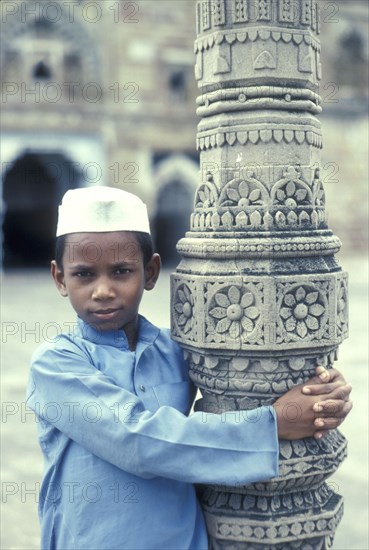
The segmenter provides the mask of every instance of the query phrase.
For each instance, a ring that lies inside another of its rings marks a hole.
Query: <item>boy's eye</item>
[[[114,272],[114,274],[119,275],[125,274],[130,272],[131,270],[129,268],[125,268],[121,267],[122,268],[116,268]]]
[[[91,271],[86,270],[82,270],[82,271],[75,272],[73,275],[76,277],[89,277],[93,275]]]

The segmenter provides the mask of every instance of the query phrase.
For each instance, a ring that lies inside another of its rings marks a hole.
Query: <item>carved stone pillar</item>
[[[197,4],[196,77],[199,83],[198,113],[201,118],[198,128],[198,147],[201,152],[200,182],[196,193],[190,231],[178,242],[178,250],[183,258],[172,278],[172,335],[184,347],[191,369],[191,377],[203,394],[198,408],[219,413],[248,409],[271,403],[290,388],[310,378],[318,364],[332,366],[339,344],[347,334],[347,279],[334,258],[341,244],[327,227],[324,191],[320,176],[321,127],[316,115],[320,112],[319,81],[321,77],[318,6],[316,0],[200,0]],[[234,488],[210,486],[203,489],[202,502],[213,549],[320,549],[329,546],[343,510],[342,498],[333,492],[325,481],[336,469],[346,455],[346,441],[338,431],[333,431],[323,440],[282,441],[280,447],[280,477],[267,482]]]

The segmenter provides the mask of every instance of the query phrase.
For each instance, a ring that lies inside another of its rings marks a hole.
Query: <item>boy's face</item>
[[[89,233],[81,233],[71,234],[66,237],[65,248],[63,258],[63,271],[59,270],[54,260],[51,267],[53,278],[62,296],[68,296],[73,307],[81,319],[103,331],[124,329],[128,336],[134,336],[136,330],[138,310],[144,289],[150,290],[154,287],[160,271],[160,257],[155,253],[149,263],[144,268],[142,252],[134,233],[123,232]]]

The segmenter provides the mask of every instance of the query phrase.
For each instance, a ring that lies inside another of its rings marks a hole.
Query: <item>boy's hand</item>
[[[326,398],[313,406],[313,410],[317,413],[315,423],[315,427],[326,428],[318,430],[314,433],[314,437],[318,439],[325,435],[332,427],[330,423],[333,417],[337,414],[341,414],[341,423],[343,421],[352,408],[352,403],[349,398],[352,388],[351,384],[346,383],[345,379],[337,369],[326,370],[323,366],[316,367],[316,376],[302,386],[302,393],[310,395],[322,395]]]
[[[277,400],[274,404],[276,411],[278,427],[278,435],[280,439],[299,439],[312,436],[317,439],[321,438],[327,431],[338,427],[352,408],[352,404],[349,398],[351,390],[351,385],[346,383],[342,375],[335,368],[328,371],[321,367],[317,367],[317,376],[303,384],[296,386]]]

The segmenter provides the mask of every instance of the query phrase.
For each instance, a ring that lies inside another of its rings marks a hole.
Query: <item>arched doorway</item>
[[[5,268],[36,267],[47,267],[53,255],[53,250],[57,217],[57,207],[66,189],[79,187],[81,183],[80,175],[71,162],[62,153],[38,152],[24,151],[9,168],[5,175],[3,183],[3,200],[4,206],[3,229],[3,264]]]
[[[172,266],[178,263],[180,258],[176,251],[176,245],[178,241],[189,229],[190,216],[193,209],[193,197],[192,190],[182,180],[175,179],[160,189],[157,200],[157,211],[154,224],[156,251],[160,254],[164,266]]]
[[[198,179],[198,164],[191,154],[176,154],[168,153],[161,155],[155,165],[155,171],[153,175],[153,189],[157,190],[154,200],[152,227],[156,249],[161,256],[164,266],[172,267],[179,263],[180,257],[177,253],[176,248],[178,240],[182,238],[189,229],[190,225],[190,217],[193,210],[193,202]]]

